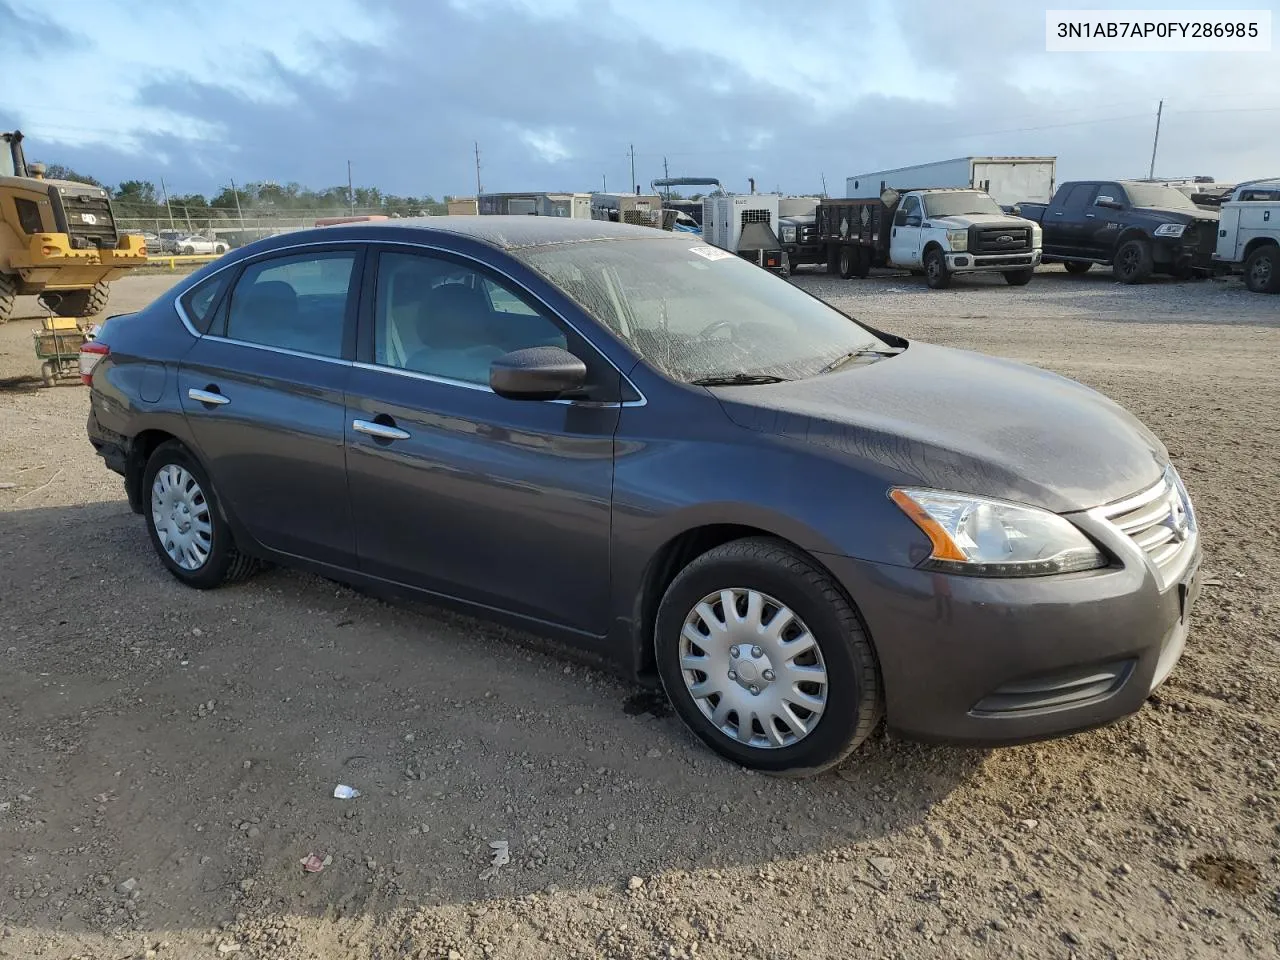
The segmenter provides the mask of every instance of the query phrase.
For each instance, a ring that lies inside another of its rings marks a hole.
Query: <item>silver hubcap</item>
[[[821,717],[828,695],[827,674],[819,645],[802,620],[783,604],[760,591],[731,587],[705,596],[685,618],[680,641],[680,664],[686,688],[703,714],[727,737],[752,747],[774,749],[793,745],[813,731]]]
[[[156,474],[151,491],[152,521],[159,541],[170,558],[180,567],[186,570],[197,570],[206,562],[211,548],[212,532],[210,509],[204,494],[194,477],[180,465],[168,464]]]

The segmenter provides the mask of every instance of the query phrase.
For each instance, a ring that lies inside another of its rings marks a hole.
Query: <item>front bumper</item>
[[[102,249],[96,247],[72,248],[66,234],[39,234],[32,236],[27,249],[11,253],[10,263],[20,273],[22,293],[35,294],[47,289],[80,289],[104,280],[114,279],[130,269],[148,263],[143,238],[129,235],[121,236],[118,247]]]
[[[948,271],[954,273],[1004,272],[1009,270],[1032,269],[1040,265],[1042,257],[1042,249],[1007,254],[971,254],[967,252],[945,254]]]
[[[856,601],[879,656],[889,726],[906,735],[922,739],[991,744],[1006,744],[1054,737],[1113,722],[1138,711],[1153,689],[1165,680],[1181,655],[1187,632],[1187,616],[1198,594],[1199,545],[1182,574],[1162,591],[1155,572],[1143,562],[1126,556],[1124,564],[1093,572],[1041,578],[991,579],[959,576],[835,557],[823,558]]]

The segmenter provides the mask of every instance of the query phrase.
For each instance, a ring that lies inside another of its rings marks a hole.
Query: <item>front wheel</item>
[[[214,249],[214,253],[219,256],[224,254],[228,248],[222,245],[217,245]]]
[[[1125,284],[1134,284],[1143,282],[1151,276],[1154,266],[1150,245],[1145,239],[1132,239],[1121,244],[1116,253],[1113,265],[1113,273],[1118,281]]]
[[[947,268],[945,257],[941,250],[936,247],[926,252],[924,259],[924,266],[927,285],[932,289],[943,289],[949,286],[951,281],[951,275]]]
[[[1280,247],[1269,245],[1258,248],[1249,255],[1244,265],[1244,278],[1246,286],[1250,291],[1257,293],[1280,293]]]
[[[230,528],[219,510],[213,486],[205,471],[180,442],[171,441],[158,446],[148,459],[143,478],[144,513],[152,544],[165,567],[180,581],[191,587],[207,589],[248,576],[259,567],[255,559],[237,551]]]
[[[1034,269],[1018,270],[1004,271],[1003,274],[1007,284],[1015,286],[1025,286],[1032,280],[1034,273]]]
[[[827,573],[801,553],[772,539],[752,538],[721,545],[696,559],[677,575],[661,601],[656,623],[655,652],[662,683],[677,712],[700,740],[728,759],[761,771],[798,776],[814,774],[838,764],[869,736],[883,711],[876,657],[855,611]]]
[[[192,246],[185,246],[182,251],[183,254],[189,256],[194,255],[195,251]]]

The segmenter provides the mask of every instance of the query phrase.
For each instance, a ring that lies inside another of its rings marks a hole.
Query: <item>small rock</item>
[[[1259,762],[1264,769],[1271,770],[1276,770],[1276,765],[1275,761],[1268,758],[1262,758]]]
[[[992,928],[998,932],[1003,932],[1007,931],[1008,927],[1007,923],[1001,919],[997,918],[991,922]]]
[[[7,925],[0,929],[0,937],[9,938],[13,937],[15,933],[14,929],[10,926]]]
[[[8,490],[17,488],[18,484],[11,482],[0,482],[0,489]]]
[[[260,836],[261,832],[259,828],[255,826],[251,826],[247,832],[247,837],[254,839]]]
[[[243,769],[247,770],[251,769],[252,765],[252,760],[245,759],[242,764]]]
[[[1080,936],[1073,931],[1067,930],[1062,932],[1062,939],[1067,943],[1074,946],[1079,946],[1082,942]]]
[[[241,948],[240,944],[232,942],[225,942],[218,945],[217,952],[225,955],[239,952]]]
[[[728,814],[730,811],[730,807],[727,803],[721,805],[720,810],[721,814]]]
[[[28,803],[32,801],[32,796],[25,794],[20,794],[17,798],[19,802]]]
[[[641,889],[644,884],[644,880],[638,876],[631,876],[628,882],[628,889],[633,891]]]
[[[463,956],[460,952],[455,949],[450,949],[447,955],[449,960],[463,960]]]
[[[1035,819],[1024,819],[1019,821],[1020,825],[1027,830],[1035,830],[1039,825],[1039,821]]]
[[[116,891],[121,894],[129,894],[138,888],[138,881],[134,878],[129,878],[117,884]]]
[[[892,859],[884,857],[869,857],[868,862],[875,871],[882,877],[887,879],[893,875],[896,865]]]
[[[203,629],[196,627],[191,630],[191,634],[196,637],[200,637],[203,636]]]
[[[1133,873],[1133,869],[1131,865],[1127,863],[1121,863],[1118,869],[1118,872],[1123,875],[1129,875]]]
[[[404,737],[405,742],[414,742],[416,736],[412,733],[407,733]]]
[[[656,748],[652,748],[647,752],[646,756],[653,759],[660,758],[662,754],[660,750]]]
[[[240,892],[247,894],[253,889],[255,882],[252,878],[247,878],[240,881],[239,886]]]

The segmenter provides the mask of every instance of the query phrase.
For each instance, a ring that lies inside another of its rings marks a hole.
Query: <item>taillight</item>
[[[92,385],[92,372],[101,358],[109,353],[109,346],[99,341],[89,340],[82,344],[79,354],[79,365],[81,381],[86,385]]]

